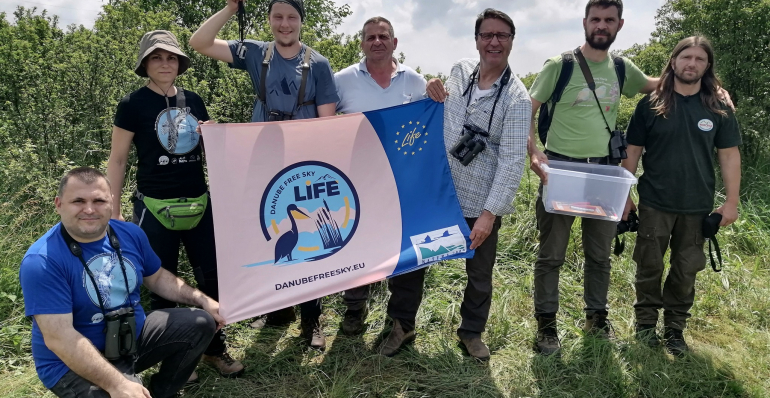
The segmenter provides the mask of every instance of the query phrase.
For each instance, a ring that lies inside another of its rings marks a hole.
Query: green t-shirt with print
[[[560,100],[556,105],[546,144],[546,149],[564,155],[576,158],[603,157],[609,154],[608,145],[610,136],[595,99],[588,86],[576,58],[573,64],[573,72]],[[601,109],[611,129],[615,127],[620,100],[619,84],[612,57],[608,56],[604,61],[598,62],[587,61],[596,85],[596,94],[601,104]],[[540,102],[546,102],[551,97],[562,68],[562,57],[560,55],[547,60],[543,68],[530,89],[530,96]],[[628,97],[633,97],[643,88],[647,81],[647,77],[633,62],[623,58],[625,65],[625,81],[622,94]]]

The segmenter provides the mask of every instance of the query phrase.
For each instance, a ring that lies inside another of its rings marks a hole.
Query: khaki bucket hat
[[[190,60],[180,48],[176,37],[171,32],[163,30],[156,30],[144,34],[140,42],[140,47],[135,69],[135,73],[141,77],[148,77],[146,69],[142,64],[143,60],[156,49],[162,49],[175,54],[179,57],[178,75],[182,74],[190,67]]]

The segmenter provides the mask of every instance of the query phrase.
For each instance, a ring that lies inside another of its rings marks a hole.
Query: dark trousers
[[[492,272],[497,250],[498,234],[501,224],[501,217],[496,217],[490,234],[482,244],[476,249],[474,257],[466,260],[466,271],[468,280],[460,310],[462,320],[457,332],[461,338],[466,338],[478,336],[484,331],[488,319],[492,296]],[[393,319],[398,319],[404,330],[409,331],[414,330],[416,316],[423,294],[423,285],[426,267],[409,273],[391,278],[387,284],[392,295],[388,304],[388,315]],[[478,218],[466,218],[468,224],[471,229]]]
[[[539,231],[539,249],[534,271],[534,300],[535,316],[545,315],[552,316],[559,311],[559,279],[561,267],[564,263],[572,226],[576,217],[545,212],[541,193],[536,202],[536,214]],[[617,222],[586,218],[582,218],[582,241],[585,259],[584,272],[584,291],[585,311],[588,317],[597,312],[606,312],[610,279],[610,266],[611,244],[616,232]]]
[[[356,311],[363,310],[366,306],[367,301],[369,297],[370,289],[370,285],[365,285],[343,291],[343,300],[348,310],[352,311]]]
[[[181,308],[154,311],[148,315],[138,340],[137,353],[135,357],[122,358],[111,363],[128,379],[135,382],[141,382],[135,375],[161,362],[160,371],[151,377],[149,385],[153,398],[162,398],[175,396],[176,392],[181,390],[189,377],[195,369],[204,351],[214,335],[217,326],[211,315],[201,309]],[[67,398],[105,398],[110,397],[105,391],[72,371],[68,371],[50,390],[57,396]]]
[[[211,199],[209,199],[206,210],[199,224],[191,230],[179,231],[170,230],[164,227],[146,207],[142,201],[136,200],[134,204],[133,222],[137,224],[146,234],[153,250],[160,259],[162,267],[174,274],[178,275],[179,250],[180,244],[184,246],[191,265],[198,289],[213,299],[218,301],[218,286],[216,252]],[[225,352],[225,336],[224,331],[220,329],[212,340],[210,346],[206,351],[206,355],[220,355]],[[154,310],[177,307],[177,303],[165,299],[151,292],[151,309]]]
[[[664,309],[664,326],[671,327],[682,330],[686,327],[686,321],[691,316],[689,312],[694,302],[696,275],[706,267],[706,258],[703,251],[704,239],[702,232],[702,223],[705,215],[687,215],[663,212],[640,204],[639,209],[640,223],[633,258],[637,265],[635,286],[636,290],[636,301],[634,305],[637,323],[642,324],[657,324],[660,309]],[[671,249],[670,262],[671,266],[661,291],[661,286],[664,269],[664,257],[669,245]]]

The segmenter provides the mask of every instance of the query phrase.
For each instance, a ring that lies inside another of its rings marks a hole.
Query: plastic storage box
[[[542,165],[543,169],[548,175],[548,183],[543,188],[543,200],[546,211],[552,213],[614,221],[620,221],[631,186],[637,183],[635,176],[622,167],[584,163],[577,163],[551,160],[548,165]]]

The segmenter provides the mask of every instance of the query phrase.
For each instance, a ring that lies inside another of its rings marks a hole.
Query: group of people
[[[623,25],[621,0],[589,0],[584,15],[585,44],[548,60],[528,93],[508,64],[516,29],[507,13],[486,8],[476,19],[474,35],[479,58],[458,60],[446,81],[425,78],[393,57],[398,42],[391,22],[379,16],[366,20],[361,33],[362,61],[334,74],[326,57],[299,41],[306,15],[302,0],[270,0],[268,18],[274,42],[216,39],[221,28],[237,13],[239,0],[227,0],[226,6],[202,24],[190,39],[192,49],[249,73],[256,96],[252,122],[305,119],[381,109],[428,98],[444,103],[444,141],[448,152],[459,142],[483,142],[485,149],[469,161],[458,154],[448,156],[451,173],[464,217],[470,228],[474,257],[466,260],[467,281],[457,335],[470,356],[483,360],[491,355],[482,339],[492,300],[492,274],[502,216],[513,213],[513,202],[529,155],[531,168],[546,185],[548,176],[542,166],[551,160],[619,165],[635,174],[642,152],[644,172],[639,181],[639,233],[633,257],[636,262],[636,337],[651,347],[662,344],[656,328],[662,308],[665,346],[675,355],[688,351],[682,334],[694,300],[695,275],[705,267],[701,222],[712,211],[722,215],[721,226],[736,221],[740,179],[739,128],[715,72],[712,46],[703,37],[684,38],[674,50],[660,78],[647,77],[628,59],[610,56],[608,51]],[[62,220],[31,246],[21,263],[20,276],[28,316],[33,316],[33,356],[42,383],[59,397],[168,397],[198,378],[195,369],[199,361],[207,362],[227,378],[242,375],[245,366],[228,355],[222,317],[218,314],[218,290],[212,210],[203,168],[203,142],[196,128],[210,119],[203,100],[193,92],[176,87],[175,80],[191,63],[169,31],[152,31],[143,36],[135,69],[148,83],[120,100],[114,120],[111,151],[106,174],[89,167],[74,168],[62,177],[54,205]],[[557,329],[559,271],[563,265],[574,217],[546,212],[542,198],[537,198],[536,213],[540,242],[534,270],[534,314],[537,320],[535,351],[548,356],[561,349]],[[586,336],[607,339],[614,333],[607,317],[611,243],[617,222],[582,218]],[[387,310],[393,326],[376,351],[390,357],[415,338],[416,316],[422,298],[425,268],[389,279],[390,297]],[[344,291],[346,307],[341,331],[352,336],[364,332],[369,286]],[[321,321],[321,298],[300,304],[301,334],[309,346],[322,350],[326,344]],[[138,161],[132,223],[123,222],[120,200],[131,143],[136,147]],[[631,97],[640,92],[648,94],[638,105],[627,130],[627,146],[612,147],[621,94]],[[250,326],[257,328],[290,323],[296,318],[293,307],[262,316]],[[727,197],[724,205],[713,211],[715,184],[713,154],[716,147]],[[184,246],[198,289],[194,289],[176,276],[180,245]],[[535,115],[548,107],[550,126],[539,133],[546,150],[537,147]],[[135,375],[159,362],[161,367],[144,388]],[[144,314],[139,297],[141,283],[151,291],[151,312]],[[193,212],[184,216],[166,217],[181,198]],[[671,246],[671,269],[663,285],[664,255]],[[637,208],[629,196],[624,218]],[[178,302],[200,308],[177,308]],[[627,156],[614,155],[620,148]]]

